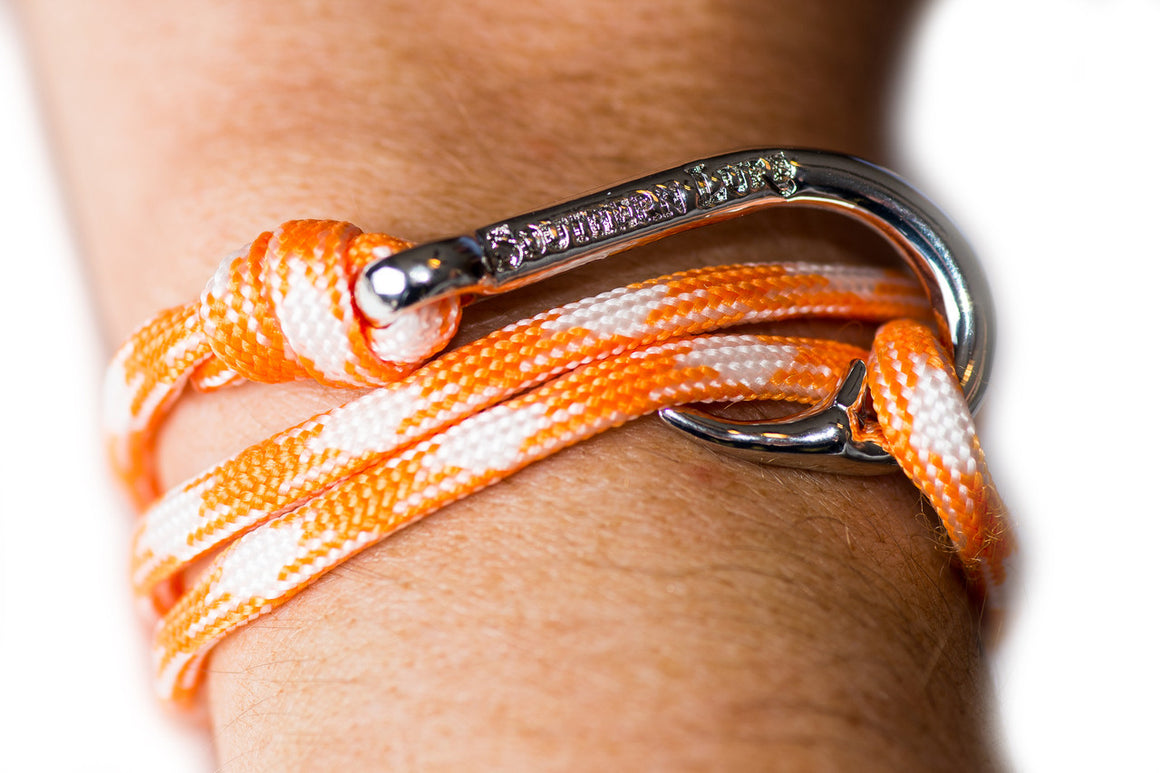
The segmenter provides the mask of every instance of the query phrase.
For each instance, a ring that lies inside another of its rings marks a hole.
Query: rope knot
[[[405,313],[387,327],[373,328],[360,313],[353,297],[353,283],[366,264],[411,246],[408,242],[381,234],[367,234],[348,222],[323,220],[295,220],[260,235],[250,246],[225,258],[203,291],[199,312],[200,324],[215,358],[200,368],[195,381],[205,389],[241,377],[253,381],[271,383],[310,377],[325,385],[343,387],[382,386],[406,375],[444,347],[457,329],[460,306],[454,299]]]

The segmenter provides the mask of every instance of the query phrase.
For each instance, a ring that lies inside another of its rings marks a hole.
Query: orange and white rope
[[[197,687],[200,664],[217,641],[246,622],[279,606],[331,568],[410,523],[585,438],[660,408],[690,402],[771,399],[816,404],[834,392],[852,359],[869,359],[869,388],[879,419],[860,430],[893,454],[937,510],[972,582],[987,590],[999,586],[1012,547],[957,378],[933,332],[911,319],[926,317],[929,304],[917,286],[903,275],[876,269],[796,264],[726,266],[689,271],[604,293],[524,320],[423,364],[451,339],[459,319],[458,299],[408,312],[383,329],[362,321],[350,293],[353,279],[366,263],[407,246],[406,242],[329,221],[292,221],[225,260],[198,303],[164,312],[135,333],[114,358],[106,382],[106,419],[114,469],[145,512],[134,539],[133,580],[136,592],[161,614],[154,641],[158,690],[168,698],[188,698]],[[271,382],[306,377],[331,385],[374,387],[372,392],[281,432],[161,495],[151,461],[155,434],[170,407],[188,385],[207,391],[244,380]],[[714,333],[732,326],[806,315],[882,322],[871,351],[826,340]],[[207,571],[188,589],[180,586],[182,569],[218,550]]]

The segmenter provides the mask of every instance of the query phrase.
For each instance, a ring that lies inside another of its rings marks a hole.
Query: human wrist
[[[943,667],[970,675],[978,663],[961,657],[971,620],[924,521],[890,516],[917,511],[917,497],[898,481],[860,482],[788,473],[764,473],[687,449],[643,423],[545,463],[351,563],[275,618],[230,640],[211,664],[211,689],[221,725],[262,705],[298,710],[299,731],[321,722],[341,742],[343,715],[311,717],[311,700],[341,713],[345,699],[373,702],[386,722],[383,701],[426,713],[436,744],[465,694],[484,712],[512,712],[550,748],[562,749],[578,718],[564,714],[572,697],[599,707],[600,692],[584,696],[584,678],[557,684],[544,705],[532,702],[554,664],[583,664],[597,674],[658,673],[643,641],[671,638],[678,651],[673,677],[694,676],[693,663],[723,676],[713,683],[649,680],[657,710],[674,689],[686,689],[685,717],[715,687],[759,705],[773,694],[802,708],[793,719],[774,712],[745,717],[760,734],[804,720],[838,738],[844,730],[842,684],[865,677],[846,697],[864,698],[880,686],[910,709],[916,692],[912,669],[945,632],[952,640],[931,679],[941,716],[957,697]],[[791,76],[835,80],[806,66],[810,46],[842,47],[844,40],[792,40],[790,67],[762,64],[757,78],[683,65],[676,92],[642,102],[639,79],[577,87],[575,74],[592,71],[593,62],[572,61],[557,81],[547,72],[532,72],[540,90],[477,94],[464,83],[424,80],[408,95],[390,80],[334,77],[339,91],[302,86],[277,65],[225,98],[228,110],[207,109],[202,133],[176,128],[173,148],[160,153],[164,175],[178,181],[153,205],[156,229],[180,258],[163,291],[182,301],[195,292],[224,244],[232,245],[287,217],[320,213],[417,240],[442,235],[710,152],[746,145],[810,144],[879,157],[870,127],[877,116],[841,105],[840,92],[801,88]],[[857,236],[844,246],[797,223],[762,220],[739,227],[710,251],[695,237],[642,251],[508,303],[480,304],[466,334],[549,305],[551,292],[584,295],[620,283],[623,271],[659,272],[701,262],[859,256]],[[336,396],[309,386],[203,397],[175,416],[165,443],[169,483],[196,471],[192,449],[213,460],[297,417],[332,403]],[[499,692],[469,669],[398,671],[393,653],[431,647],[448,661],[468,656],[483,635],[511,649],[528,620],[535,624],[534,648],[553,656],[527,664],[498,661],[513,689]],[[599,612],[571,623],[597,637],[603,620],[637,631],[603,659],[583,640],[559,641],[552,627],[575,587],[604,588],[617,573],[632,579],[615,587],[643,603],[629,608],[611,590]],[[756,657],[712,658],[716,607],[749,624],[742,639],[757,642]],[[708,50],[720,39],[695,25],[669,32],[681,65],[704,63],[688,53]],[[702,577],[720,593],[682,607],[665,589],[681,576]],[[662,716],[639,702],[620,725],[639,736]],[[844,622],[863,620],[855,650],[833,648],[815,660],[817,642],[844,642]],[[308,59],[349,66],[341,51],[308,48]],[[753,674],[769,674],[782,690],[744,691]],[[724,756],[730,727],[720,723],[705,738]],[[448,630],[431,613],[458,605],[462,614]],[[664,619],[616,618],[618,608],[657,611]],[[535,122],[517,109],[488,114],[496,107],[548,106]],[[633,473],[608,489],[595,485],[612,469]],[[506,62],[500,71],[518,82],[528,63]],[[270,647],[299,663],[281,669],[270,660]],[[90,230],[108,234],[111,225],[90,212]],[[651,746],[674,750],[677,739],[653,735]],[[889,721],[912,732],[923,728],[894,713]],[[848,670],[859,656],[887,666]],[[764,618],[762,604],[782,604],[775,621]],[[408,72],[412,60],[398,59],[383,71]],[[604,98],[558,100],[561,90]],[[655,62],[635,67],[643,79],[659,69]],[[628,56],[633,48],[607,39],[609,49]],[[612,562],[601,551],[634,547]],[[603,520],[590,517],[593,502],[607,508]],[[895,611],[892,625],[865,622]],[[440,674],[456,674],[463,683],[443,685]],[[157,181],[145,176],[142,188],[157,195]],[[736,584],[730,573],[767,582]],[[669,620],[687,623],[679,641]],[[345,670],[360,677],[339,688]],[[761,256],[748,252],[745,243],[763,245]],[[290,19],[283,32],[304,32]]]

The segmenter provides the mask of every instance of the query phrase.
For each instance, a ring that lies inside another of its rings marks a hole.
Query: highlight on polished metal
[[[688,407],[664,409],[658,413],[666,423],[702,442],[722,448],[731,455],[753,462],[847,474],[874,474],[898,469],[894,457],[873,442],[856,441],[853,437],[852,424],[859,419],[866,394],[865,383],[867,367],[863,360],[852,361],[842,382],[826,404],[787,419],[765,422],[729,421]]]
[[[368,265],[355,287],[359,310],[375,325],[386,325],[406,309],[455,294],[487,295],[505,292],[674,233],[776,205],[791,204],[835,210],[869,224],[896,248],[923,284],[943,333],[953,349],[956,371],[972,411],[979,405],[989,377],[994,325],[989,291],[970,247],[951,221],[928,199],[895,174],[852,156],[816,150],[773,149],[738,152],[701,160],[538,211],[497,222],[468,234],[415,246]],[[829,457],[881,467],[878,450],[821,450],[798,433],[794,441],[766,443],[764,450],[819,459]],[[662,412],[665,420],[708,441],[713,434],[701,419],[684,409]],[[762,442],[739,426],[711,442],[752,450]],[[773,422],[755,434],[778,434]]]

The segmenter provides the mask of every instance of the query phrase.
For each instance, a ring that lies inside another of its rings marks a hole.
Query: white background
[[[1026,578],[1021,615],[997,662],[995,678],[1010,756],[1017,770],[1160,770],[1154,735],[1160,722],[1160,641],[1153,557],[1158,506],[1153,496],[1158,426],[1154,397],[1157,266],[1158,86],[1160,75],[1160,2],[1145,0],[945,0],[930,7],[897,101],[901,168],[959,221],[985,262],[998,306],[1001,338],[996,374],[982,417],[984,442],[1023,539]],[[129,520],[104,480],[96,428],[96,388],[104,355],[89,323],[90,312],[9,19],[0,22],[0,306],[0,463],[0,768],[15,770],[197,771],[212,767],[201,730],[160,711],[147,690],[145,637],[129,606],[124,577]]]

